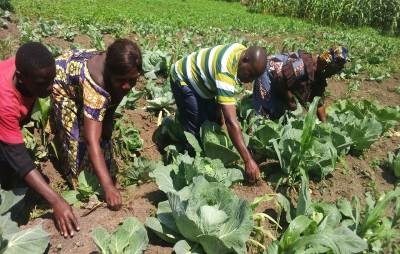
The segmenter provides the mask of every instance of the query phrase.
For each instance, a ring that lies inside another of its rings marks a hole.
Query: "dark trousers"
[[[179,116],[179,120],[182,125],[184,130],[189,132],[199,138],[199,133],[201,125],[207,120],[217,123],[219,114],[218,109],[218,105],[215,99],[204,99],[199,96],[193,89],[190,84],[183,86],[179,84],[179,81],[174,82],[171,78],[171,88],[177,105]]]

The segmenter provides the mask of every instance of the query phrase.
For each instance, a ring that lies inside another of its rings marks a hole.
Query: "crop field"
[[[55,57],[70,49],[91,48],[103,50],[117,38],[127,38],[136,42],[142,50],[144,74],[116,109],[112,140],[114,159],[112,164],[123,199],[122,210],[116,211],[108,210],[97,176],[85,171],[78,176],[78,189],[72,189],[58,170],[57,154],[53,141],[53,131],[49,126],[50,99],[39,99],[32,111],[31,120],[23,129],[25,144],[48,183],[69,202],[78,216],[81,230],[71,239],[63,238],[54,226],[51,207],[33,191],[0,191],[0,253],[100,253],[107,254],[140,253],[214,254],[235,253],[240,254],[333,253],[337,254],[364,253],[400,253],[400,39],[399,35],[400,1],[365,1],[369,4],[356,9],[360,4],[358,0],[326,1],[327,6],[321,6],[322,1],[306,1],[309,8],[300,9],[301,1],[144,0],[0,0],[0,61],[14,55],[19,45],[29,41],[39,41],[46,45]],[[244,180],[244,166],[224,127],[208,122],[202,124],[200,140],[183,131],[176,117],[176,107],[169,83],[168,75],[171,64],[181,57],[198,49],[233,42],[264,46],[269,54],[294,51],[300,48],[316,54],[336,44],[348,47],[350,60],[342,72],[328,80],[326,95],[328,119],[324,124],[316,119],[317,99],[311,103],[308,111],[300,109],[287,113],[278,121],[256,118],[251,105],[251,83],[238,93],[237,114],[248,147],[261,169],[262,180],[252,186]],[[182,152],[183,140],[187,140],[195,150],[194,158]],[[377,14],[371,7],[379,2]]]

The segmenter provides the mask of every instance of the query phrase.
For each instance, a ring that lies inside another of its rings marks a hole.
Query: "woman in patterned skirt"
[[[53,109],[51,116],[60,163],[60,168],[70,182],[76,187],[77,177],[82,170],[92,169],[97,176],[105,194],[105,199],[109,207],[116,210],[121,208],[121,196],[112,179],[110,170],[111,158],[111,137],[113,125],[113,115],[116,108],[122,99],[135,84],[137,79],[142,71],[142,59],[139,47],[128,39],[119,39],[109,46],[106,52],[91,50],[73,50],[56,59],[56,73],[51,100]]]
[[[305,107],[317,96],[321,98],[318,105],[317,113],[318,117],[321,121],[325,122],[327,118],[324,103],[324,95],[327,84],[327,78],[340,73],[348,59],[348,49],[339,45],[338,47],[328,49],[319,55],[313,55],[304,51],[300,50],[296,52],[270,56],[268,58],[268,63],[264,74],[254,82],[253,99],[254,109],[258,114],[266,116],[272,119],[276,119],[282,116],[287,109],[294,110],[297,108],[295,97],[299,100],[300,104]]]

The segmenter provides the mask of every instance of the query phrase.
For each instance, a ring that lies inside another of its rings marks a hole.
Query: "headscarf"
[[[347,62],[348,60],[348,49],[342,46],[337,46],[339,47],[330,48],[319,55],[320,58],[325,61],[328,65],[335,64],[343,64]]]

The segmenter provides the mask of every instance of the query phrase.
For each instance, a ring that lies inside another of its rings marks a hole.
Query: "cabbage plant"
[[[193,183],[185,193],[168,192],[168,201],[159,203],[157,214],[157,218],[151,217],[146,222],[146,226],[152,230],[163,239],[175,243],[174,249],[178,253],[183,253],[184,250],[194,253],[202,253],[202,251],[212,254],[217,253],[221,254],[228,253],[246,253],[246,242],[249,238],[253,227],[252,212],[248,202],[239,198],[228,188],[222,184],[214,182],[208,182],[204,177],[200,176],[193,179]]]
[[[97,246],[100,250],[102,254],[121,254],[142,253],[147,248],[148,242],[148,238],[147,233],[144,227],[136,218],[132,217],[128,217],[116,228],[112,234],[109,234],[105,228],[101,227],[97,228],[93,230],[92,234],[92,238]]]
[[[288,176],[280,181],[287,180],[289,184],[293,184],[300,176],[301,172],[312,173],[321,177],[324,177],[335,169],[337,158],[337,151],[332,143],[331,139],[322,139],[315,135],[314,135],[316,128],[316,113],[319,97],[316,97],[311,104],[308,112],[304,119],[288,118],[286,120],[286,125],[283,126],[280,132],[280,137],[271,141],[283,171]]]
[[[158,165],[153,172],[149,173],[151,177],[155,178],[160,190],[166,193],[171,192],[178,192],[192,183],[194,178],[198,176],[203,176],[208,182],[218,182],[228,187],[232,185],[233,183],[241,181],[244,179],[242,170],[235,168],[226,168],[220,159],[211,159],[206,157],[196,156],[195,158],[191,157],[187,154],[178,154],[174,159],[173,163],[165,166],[163,165]]]
[[[396,153],[390,152],[388,155],[388,159],[389,167],[393,170],[394,174],[397,178],[400,178],[400,150]]]
[[[336,254],[353,253],[359,253],[367,249],[367,242],[358,235],[354,229],[349,227],[352,223],[347,218],[351,212],[348,207],[341,206],[339,209],[335,204],[331,204],[324,202],[312,202],[309,191],[308,182],[308,178],[302,174],[302,182],[296,208],[292,208],[288,199],[279,193],[277,200],[286,212],[286,219],[289,224],[288,228],[282,233],[279,240],[273,242],[268,248],[266,253],[272,254],[316,253],[332,253]]]
[[[44,253],[49,243],[50,238],[48,234],[43,230],[41,225],[37,225],[33,227],[22,230],[19,229],[17,223],[11,219],[11,212],[22,199],[25,193],[25,189],[15,189],[11,191],[5,191],[0,189],[0,253],[5,254],[19,254],[23,253],[38,254]]]

